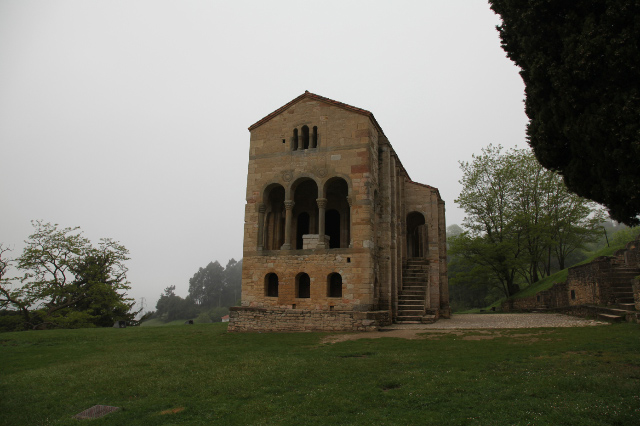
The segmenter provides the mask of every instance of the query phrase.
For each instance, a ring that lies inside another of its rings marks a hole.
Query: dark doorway
[[[336,210],[331,209],[325,212],[325,229],[326,235],[330,236],[329,248],[340,248],[340,213]]]
[[[422,257],[426,256],[425,250],[426,240],[426,228],[424,215],[418,212],[411,212],[407,217],[406,223],[407,227],[406,240],[407,238],[407,255],[409,258]]]

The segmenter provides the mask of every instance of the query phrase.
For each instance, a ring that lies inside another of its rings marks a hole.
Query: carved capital
[[[326,208],[327,204],[327,199],[325,198],[318,198],[316,201],[319,208],[324,209]]]
[[[266,211],[266,205],[264,203],[260,203],[258,206],[258,209],[259,213],[264,214]]]
[[[285,208],[287,210],[292,210],[295,204],[294,201],[290,200],[288,200],[284,202]]]
[[[353,198],[350,196],[349,196],[346,198],[349,205],[351,207],[353,202]]]

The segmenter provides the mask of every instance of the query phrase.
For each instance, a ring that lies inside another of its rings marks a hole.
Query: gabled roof
[[[305,99],[310,99],[318,101],[356,113],[369,117],[372,122],[378,131],[384,136],[384,133],[371,112],[363,109],[346,104],[324,97],[312,93],[306,90],[305,93],[299,96],[263,118],[252,125],[247,129],[250,131],[255,129],[273,118],[295,104]]]

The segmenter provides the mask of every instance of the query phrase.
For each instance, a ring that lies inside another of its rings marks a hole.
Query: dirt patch
[[[176,414],[184,410],[186,408],[182,407],[178,407],[176,408],[170,409],[160,412],[161,415]]]
[[[546,341],[554,340],[549,338],[540,337],[550,333],[550,331],[542,331],[531,333],[519,333],[512,330],[498,330],[494,329],[488,330],[467,330],[445,329],[436,330],[432,329],[416,328],[414,329],[394,329],[375,332],[367,332],[336,334],[328,335],[323,338],[321,342],[329,344],[362,339],[375,339],[388,337],[412,340],[436,340],[448,335],[453,335],[459,337],[463,340],[471,341],[490,340],[503,337],[507,337],[519,343],[532,343],[543,340]]]

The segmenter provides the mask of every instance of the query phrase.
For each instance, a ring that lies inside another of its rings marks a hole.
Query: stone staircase
[[[431,311],[426,309],[425,302],[428,280],[429,265],[428,260],[420,258],[408,259],[403,271],[403,286],[398,298],[398,309],[395,322],[401,324],[410,324],[431,323],[436,320],[436,315]]]
[[[638,245],[638,241],[633,241],[627,245],[627,248],[616,252],[612,264],[612,269],[610,279],[610,287],[615,303],[605,307],[598,307],[598,318],[612,322],[621,322],[627,320],[627,316],[636,316],[637,313],[635,307],[633,289],[632,284],[635,277],[640,275],[640,268],[631,266],[625,259],[628,250],[637,250]]]

